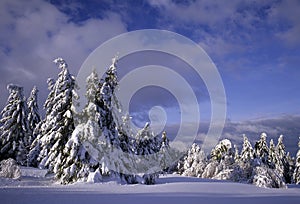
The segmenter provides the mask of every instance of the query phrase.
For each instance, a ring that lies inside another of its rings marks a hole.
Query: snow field
[[[60,185],[47,178],[27,177],[23,177],[19,180],[6,179],[6,186],[1,179],[0,195],[1,199],[1,204],[16,203],[26,203],[30,204],[39,203],[47,204],[60,203],[68,204],[95,203],[120,203],[125,204],[140,203],[144,204],[165,203],[177,204],[188,203],[207,203],[212,204],[216,203],[245,204],[257,204],[262,203],[266,204],[270,203],[274,204],[285,203],[291,204],[300,202],[300,186],[292,185],[287,189],[270,189],[260,188],[253,185],[206,179],[194,178],[175,175],[161,175],[156,185],[143,185],[139,184],[131,185],[121,185],[113,181],[104,183],[77,183],[70,185]]]

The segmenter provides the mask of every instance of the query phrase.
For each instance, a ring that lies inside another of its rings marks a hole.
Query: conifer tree
[[[38,89],[34,86],[27,101],[28,111],[27,122],[28,120],[28,126],[30,134],[29,141],[29,145],[31,145],[33,141],[35,138],[34,131],[37,125],[41,120],[39,113],[38,103],[37,98]],[[30,147],[30,146],[28,146],[28,152]]]
[[[23,94],[23,87],[17,86],[19,85],[9,84],[7,88],[9,92],[9,96],[5,107],[1,112],[1,117],[0,124],[1,122],[0,133],[0,160],[11,158],[15,159],[19,164],[24,165],[26,164],[27,153],[27,146],[29,145],[27,115],[27,109],[26,102],[25,98]]]
[[[285,151],[285,146],[283,142],[283,135],[280,135],[278,139],[278,142],[276,146],[276,151],[278,155],[278,167],[277,167],[279,171],[283,174],[284,179],[286,183],[291,183],[293,171],[292,173],[292,166],[293,166],[289,160],[291,160],[288,156],[286,150]]]
[[[293,182],[296,184],[300,184],[300,136],[299,139],[298,145],[299,149],[296,156],[295,167],[293,175]]]
[[[37,136],[32,145],[31,150],[29,154],[29,161],[31,165],[37,165],[41,168],[47,168],[51,171],[58,172],[58,166],[61,162],[63,150],[74,129],[74,123],[72,109],[72,103],[73,97],[76,97],[75,86],[75,78],[69,72],[68,67],[65,61],[61,58],[57,58],[54,62],[61,70],[54,84],[52,80],[48,82],[50,90],[50,92],[44,106],[46,110],[46,114],[45,119],[41,122],[37,131]]]
[[[251,144],[248,139],[246,135],[243,135],[243,143],[240,159],[244,162],[248,162],[252,160],[254,156],[254,151]]]
[[[256,142],[255,147],[255,156],[261,160],[264,164],[266,164],[268,159],[268,154],[269,150],[266,139],[267,138],[267,134],[266,133],[262,133],[259,140]]]
[[[102,133],[99,122],[100,122],[100,113],[101,109],[98,105],[98,100],[100,88],[100,82],[96,70],[93,70],[91,74],[87,77],[86,82],[86,93],[87,103],[84,109],[79,113],[77,117],[79,121],[72,134],[72,135],[67,142],[64,148],[62,155],[61,163],[56,165],[60,166],[59,167],[56,173],[56,177],[60,179],[61,183],[65,184],[74,182],[79,180],[84,181],[91,181],[96,182],[102,179],[101,165],[98,161],[93,158],[84,146],[84,141],[87,140],[93,141],[100,137]]]
[[[206,156],[203,150],[200,149],[199,145],[193,143],[192,147],[188,150],[188,153],[186,157],[184,158],[182,166],[179,170],[180,171],[182,175],[188,176],[201,177],[204,170],[207,164],[207,161]]]

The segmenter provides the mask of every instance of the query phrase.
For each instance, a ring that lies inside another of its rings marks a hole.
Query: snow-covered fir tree
[[[150,127],[150,123],[146,123],[144,127],[139,131],[138,132],[136,136],[135,145],[136,154],[139,155],[143,155],[158,153],[161,147],[162,141],[160,137],[157,135],[156,137]]]
[[[204,170],[207,164],[207,158],[203,150],[201,150],[198,144],[194,143],[193,143],[192,147],[188,150],[187,156],[182,160],[184,161],[179,161],[178,166],[178,173],[179,173],[185,176],[201,177]]]
[[[9,92],[9,96],[5,107],[1,112],[1,116],[0,125],[1,123],[0,132],[0,160],[11,158],[15,159],[20,165],[25,165],[27,160],[27,148],[29,145],[29,132],[27,120],[27,107],[25,98],[23,94],[23,87],[17,86],[19,85],[9,84],[7,88]]]
[[[239,157],[239,160],[237,161],[236,162],[240,169],[242,174],[240,179],[246,182],[250,179],[252,174],[253,168],[254,151],[252,146],[250,142],[245,134],[243,134],[243,143],[241,153]]]
[[[253,172],[252,179],[252,183],[256,185],[257,186],[267,188],[286,188],[286,185],[284,181],[283,182],[283,178],[278,175],[277,172],[272,169],[270,169],[267,165],[263,164],[262,164],[259,166],[254,167]]]
[[[99,106],[101,110],[100,113],[100,127],[103,132],[103,134],[106,138],[107,141],[111,144],[119,145],[118,134],[113,114],[114,112],[113,107],[114,109],[113,104],[115,97],[115,91],[118,85],[117,70],[117,57],[113,58],[112,63],[108,70],[106,72],[103,81],[100,88],[99,101]]]
[[[246,135],[243,135],[243,142],[240,158],[241,161],[246,163],[247,162],[251,161],[254,157],[254,152],[253,148]]]
[[[286,183],[291,183],[292,179],[293,169],[293,163],[292,159],[287,155],[290,155],[286,152],[284,143],[283,142],[284,135],[280,135],[276,146],[276,151],[278,155],[278,165],[277,167],[280,173],[283,174],[284,179]]]
[[[115,91],[118,85],[116,64],[117,60],[114,58],[112,64],[106,72],[102,79],[99,79],[95,69],[87,79],[86,97],[88,102],[82,112],[78,113],[77,121],[78,123],[72,135],[67,142],[61,154],[60,159],[56,164],[54,171],[61,182],[66,184],[78,181],[90,181],[95,182],[104,181],[107,179],[114,179],[126,183],[138,183],[153,184],[157,177],[157,173],[149,173],[141,175],[135,175],[135,171],[139,168],[138,157],[142,155],[151,155],[145,158],[151,158],[150,162],[154,160],[157,164],[158,158],[154,153],[159,152],[162,143],[153,133],[148,125],[139,131],[136,137],[132,134],[129,115],[122,115],[121,107],[115,95]],[[163,146],[168,146],[167,141],[167,137]]]
[[[280,162],[282,161],[279,161],[279,156],[277,151],[276,150],[275,143],[274,145],[273,139],[271,139],[269,144],[269,148],[268,159],[267,163],[270,168],[275,169],[275,165],[276,166],[280,165],[281,167]],[[279,171],[282,173],[284,173],[281,170]],[[283,177],[283,174],[282,175]]]
[[[206,161],[206,165],[201,175],[202,178],[207,178],[231,180],[237,182],[253,183],[255,185],[268,188],[286,188],[286,183],[283,175],[280,170],[280,162],[278,162],[279,154],[277,150],[277,145],[275,148],[274,142],[271,140],[270,148],[266,145],[269,151],[266,155],[268,155],[266,163],[263,163],[260,157],[255,158],[255,154],[251,144],[246,136],[243,134],[244,141],[240,156],[236,147],[234,151],[231,142],[226,139],[219,142],[211,152],[210,159]],[[196,144],[194,144],[185,157],[178,162],[177,173],[189,176],[200,176],[200,174],[195,174],[195,170],[200,168],[197,167],[202,164],[206,157],[203,157],[203,152],[196,151],[193,149],[199,150]],[[193,157],[200,157],[204,160],[197,162]],[[282,137],[280,137],[279,142],[280,146],[283,146]],[[290,156],[286,155],[287,160],[291,162]]]
[[[251,175],[250,182],[251,182],[257,186],[261,187],[270,188],[286,188],[286,184],[285,184],[283,176],[280,170],[276,170],[279,169],[279,161],[278,156],[273,140],[271,140],[270,145],[270,149],[268,146],[266,141],[266,137],[267,137],[266,133],[262,133],[259,141],[256,142],[255,147],[255,153],[256,157],[254,161],[253,168],[252,177]],[[277,164],[277,168],[276,167]]]
[[[262,133],[259,140],[255,143],[255,156],[260,159],[263,163],[267,163],[269,150],[266,139],[267,138],[267,134],[266,133]]]
[[[28,114],[27,118],[29,131],[30,135],[29,140],[29,144],[31,145],[35,138],[34,131],[37,125],[41,120],[39,112],[38,102],[37,99],[38,89],[34,86],[27,101],[28,110]],[[31,146],[28,146],[28,152],[30,147]]]
[[[235,166],[235,158],[239,157],[238,155],[236,156],[234,151],[232,147],[232,143],[227,139],[223,139],[225,140],[220,141],[216,146],[211,152],[210,156],[211,158],[208,162],[202,174],[203,179],[204,178],[211,178],[224,180],[231,180],[236,181],[240,180],[240,170],[236,164]]]
[[[100,114],[100,109],[97,105],[97,99],[98,93],[100,89],[99,79],[97,74],[95,70],[88,77],[86,81],[87,82],[86,91],[87,104],[83,110],[77,116],[77,125],[71,136],[67,142],[63,150],[61,158],[61,163],[57,164],[56,176],[61,182],[65,184],[74,182],[79,180],[84,181],[97,181],[101,180],[101,173],[99,169],[100,165],[98,161],[94,159],[84,147],[82,142],[84,138],[94,140],[101,135],[100,124],[99,126]]]
[[[298,145],[299,149],[296,155],[295,167],[293,175],[293,182],[296,184],[300,184],[300,136],[299,139]]]
[[[53,61],[61,71],[58,75],[58,79],[54,83],[53,80],[48,81],[50,92],[44,106],[46,110],[45,119],[39,124],[36,132],[37,136],[32,145],[28,158],[29,164],[35,166],[37,165],[41,168],[47,168],[51,171],[57,172],[59,165],[62,161],[63,150],[74,129],[74,123],[72,109],[72,99],[77,96],[75,89],[75,78],[69,72],[66,62],[62,58],[58,58]]]

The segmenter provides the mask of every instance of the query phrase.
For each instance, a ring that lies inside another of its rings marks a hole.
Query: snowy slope
[[[297,186],[291,186],[287,189],[267,189],[259,188],[253,185],[235,183],[220,181],[187,177],[175,175],[160,176],[156,185],[121,185],[114,182],[100,183],[95,184],[81,183],[65,186],[60,185],[52,181],[52,176],[47,176],[43,178],[26,176],[21,178],[20,180],[0,179],[0,204],[17,203],[28,203],[32,204],[37,203],[49,204],[58,203],[70,204],[91,203],[118,203],[127,204],[140,203],[144,204],[167,203],[175,204],[207,203],[213,204],[214,203],[222,204],[227,203],[233,204],[237,203],[247,204],[270,203],[274,204],[300,203],[300,188]],[[37,175],[41,173],[36,171]]]

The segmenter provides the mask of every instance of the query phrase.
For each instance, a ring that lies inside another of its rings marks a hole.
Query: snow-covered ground
[[[78,183],[65,186],[55,183],[51,175],[46,175],[46,171],[30,168],[22,168],[22,178],[16,180],[0,178],[0,203],[5,204],[20,203],[24,204],[29,203],[31,204],[36,203],[50,204],[59,203],[70,204],[101,203],[120,203],[124,204],[129,203],[131,204],[136,203],[146,204],[165,203],[177,204],[206,203],[211,204],[215,203],[222,204],[226,203],[235,204],[250,204],[269,203],[274,204],[278,203],[283,204],[300,203],[300,186],[293,185],[286,189],[266,189],[257,187],[253,185],[244,184],[213,180],[185,177],[177,175],[161,175],[156,185],[121,185],[114,182],[98,183],[94,184],[88,183]]]

